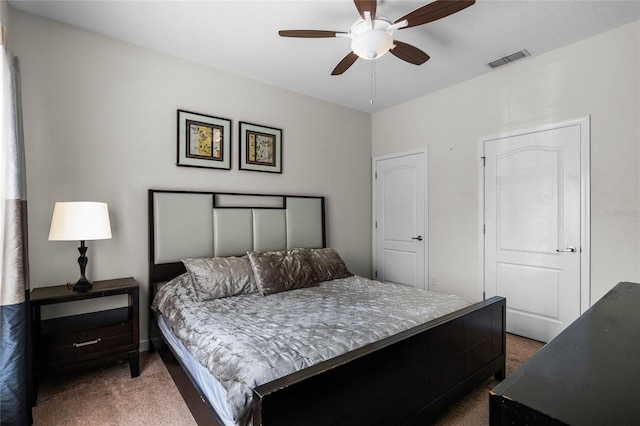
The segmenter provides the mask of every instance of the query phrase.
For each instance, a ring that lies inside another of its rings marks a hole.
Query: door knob
[[[419,240],[417,241],[422,241],[423,239],[423,237],[421,236],[416,236],[418,237],[413,237],[410,239]]]
[[[573,246],[569,246],[565,249],[557,249],[556,252],[565,252],[574,253],[578,250]]]

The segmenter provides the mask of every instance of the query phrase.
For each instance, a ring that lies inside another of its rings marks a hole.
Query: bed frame
[[[442,317],[259,386],[253,390],[252,416],[254,425],[355,425],[426,424],[453,403],[493,375],[500,381],[505,377],[505,316],[506,300],[501,297],[493,297]],[[265,251],[297,247],[326,247],[324,197],[181,191],[149,190],[150,304],[153,299],[157,286],[185,272],[180,258],[240,255],[249,250]],[[187,371],[177,367],[178,363],[164,344],[156,323],[155,311],[150,311],[150,350],[158,349],[198,424],[222,424],[219,416],[207,402]]]

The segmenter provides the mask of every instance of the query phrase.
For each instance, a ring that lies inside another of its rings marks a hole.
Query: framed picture
[[[177,166],[212,168],[229,170],[231,166],[231,120],[200,114],[178,109]]]
[[[239,168],[242,170],[247,170],[276,173],[282,173],[282,130],[280,129],[263,126],[244,122],[239,122],[239,159],[240,157]]]

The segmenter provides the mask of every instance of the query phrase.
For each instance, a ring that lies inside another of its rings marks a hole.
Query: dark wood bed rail
[[[360,425],[425,424],[449,405],[493,375],[500,380],[504,379],[506,358],[505,321],[506,300],[501,297],[494,297],[432,321],[260,386],[254,388],[253,413],[254,425]]]

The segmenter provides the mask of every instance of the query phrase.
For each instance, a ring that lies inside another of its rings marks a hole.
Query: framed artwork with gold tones
[[[282,130],[275,128],[243,122],[239,122],[239,169],[246,170],[275,173],[282,173]]]
[[[182,110],[178,110],[177,166],[224,169],[229,170],[231,166],[231,120]]]

